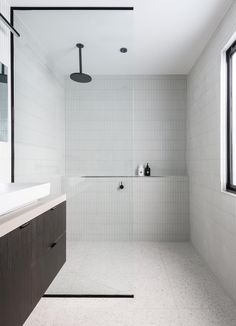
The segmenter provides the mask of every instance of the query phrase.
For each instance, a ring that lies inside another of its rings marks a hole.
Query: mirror
[[[0,63],[0,142],[7,142],[8,140],[8,74],[7,72],[8,68],[4,64]]]

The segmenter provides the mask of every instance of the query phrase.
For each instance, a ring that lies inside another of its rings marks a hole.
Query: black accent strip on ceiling
[[[17,6],[15,7],[11,7],[11,9],[16,10],[54,10],[134,10],[134,7],[26,7]]]
[[[103,294],[44,294],[43,297],[46,298],[134,298],[134,295],[121,295]]]

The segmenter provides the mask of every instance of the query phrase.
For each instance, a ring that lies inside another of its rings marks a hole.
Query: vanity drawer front
[[[46,229],[45,236],[47,243],[47,247],[53,241],[54,241],[63,234],[66,230],[66,202],[64,202],[54,207],[45,213],[45,217]]]
[[[32,250],[32,223],[28,222],[23,225],[17,229],[9,233],[8,244],[8,248],[9,270],[11,277],[11,285],[13,290],[12,293],[11,306],[16,309],[14,314],[17,322],[11,325],[20,325],[20,321],[23,323],[27,318],[31,311],[31,272]]]
[[[59,237],[56,242],[52,243],[47,249],[47,251],[45,255],[33,265],[32,270],[32,296],[33,306],[35,306],[40,299],[44,294],[51,283],[61,268],[64,264],[66,260],[66,233],[65,233]]]
[[[33,222],[33,254],[32,252],[33,260],[34,265],[37,261],[39,259],[47,253],[49,246],[54,242],[63,234],[66,232],[66,202],[61,203],[63,204],[58,205],[46,212],[36,218]]]
[[[2,238],[0,238],[0,284],[0,325],[5,325],[18,326],[23,324],[31,311],[31,268],[32,246],[32,223],[27,223],[24,225],[14,230]],[[5,253],[2,253],[4,249]]]

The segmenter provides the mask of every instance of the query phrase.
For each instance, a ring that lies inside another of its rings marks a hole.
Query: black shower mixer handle
[[[123,186],[122,182],[120,182],[120,186],[119,187],[121,190],[124,189],[124,184]]]

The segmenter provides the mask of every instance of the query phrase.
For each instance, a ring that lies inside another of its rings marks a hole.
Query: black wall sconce
[[[17,31],[8,21],[4,16],[4,14],[3,16],[0,12],[0,19],[4,24],[15,36],[20,37],[20,35]]]

